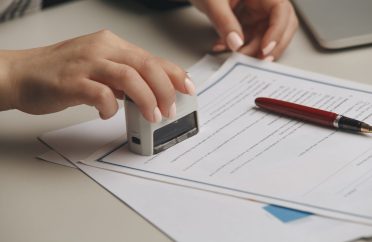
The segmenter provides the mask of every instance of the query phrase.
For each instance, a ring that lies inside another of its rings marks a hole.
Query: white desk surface
[[[48,150],[35,139],[42,133],[97,118],[97,113],[92,107],[80,106],[54,114],[42,116],[32,116],[16,111],[8,111],[0,113],[0,241],[26,241],[30,242],[61,241],[169,241],[169,239],[145,220],[86,176],[77,170],[37,160],[35,157]],[[156,54],[170,59],[186,68],[202,57],[208,50],[216,36],[205,18],[191,7],[163,12],[148,11],[125,1],[119,5],[101,0],[86,0],[67,4],[6,23],[0,24],[0,49],[19,49],[41,46],[102,29],[109,29],[124,38]],[[372,83],[372,46],[363,47],[339,52],[326,52],[317,50],[304,32],[300,30],[295,37],[291,45],[279,62],[291,66],[365,83]]]

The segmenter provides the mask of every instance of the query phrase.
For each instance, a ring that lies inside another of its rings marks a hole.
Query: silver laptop
[[[296,8],[298,13],[321,47],[328,49],[338,49],[368,44],[372,44],[372,0],[291,0]]]

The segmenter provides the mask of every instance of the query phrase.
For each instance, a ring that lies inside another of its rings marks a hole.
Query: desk
[[[94,182],[77,170],[40,161],[34,158],[47,150],[35,138],[42,133],[92,119],[97,118],[97,112],[90,107],[79,106],[54,114],[42,116],[32,116],[14,110],[0,113],[0,241],[38,241],[167,241],[171,240],[153,226]],[[100,0],[87,0],[67,4],[0,25],[0,48],[5,49],[29,48],[53,43],[69,38],[107,28],[124,38],[156,54],[172,60],[186,68],[202,57],[212,44],[216,36],[205,18],[191,7],[164,12],[153,12],[124,1],[119,5]],[[366,83],[372,83],[372,47],[366,47],[339,52],[325,53],[316,49],[303,31],[299,30],[290,47],[279,62],[300,68]]]

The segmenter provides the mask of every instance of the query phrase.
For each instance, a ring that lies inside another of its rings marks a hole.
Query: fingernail
[[[262,49],[262,52],[264,56],[268,55],[269,54],[273,51],[277,44],[277,42],[275,41],[271,41],[266,47]]]
[[[274,61],[274,57],[272,56],[267,56],[268,57],[264,58],[264,61],[273,62]]]
[[[195,95],[195,87],[192,81],[187,77],[185,80],[184,84],[185,86],[186,91],[191,95],[193,95],[191,96]]]
[[[168,117],[170,119],[174,119],[176,116],[176,105],[177,104],[173,103],[170,108],[169,110]]]
[[[239,33],[234,32],[230,32],[227,36],[227,44],[232,51],[235,51],[239,49],[244,43],[242,39],[238,34]]]
[[[218,44],[214,46],[213,45],[212,51],[215,52],[221,52],[226,50],[226,46],[222,44]]]
[[[162,115],[159,108],[157,107],[156,106],[153,112],[153,121],[156,123],[158,123],[162,121]]]

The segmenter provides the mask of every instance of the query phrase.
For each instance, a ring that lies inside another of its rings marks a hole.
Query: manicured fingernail
[[[174,119],[176,116],[176,105],[177,104],[173,103],[170,108],[169,110],[168,117],[170,119]]]
[[[159,108],[157,107],[156,106],[153,112],[153,121],[156,123],[158,123],[162,121],[162,115]]]
[[[192,81],[188,78],[186,78],[184,83],[186,91],[191,95],[193,95],[191,96],[195,95],[195,87]]]
[[[230,32],[227,36],[227,43],[229,47],[232,51],[237,51],[244,43],[242,39],[239,35],[238,33],[234,32]]]
[[[262,52],[264,56],[268,55],[269,54],[273,51],[277,44],[277,42],[275,41],[271,41],[266,47],[262,49]]]
[[[212,51],[215,52],[221,52],[226,50],[226,46],[223,44],[218,44],[214,46],[213,45]]]
[[[268,57],[264,58],[264,61],[273,62],[274,61],[274,57],[272,56],[267,56]]]

